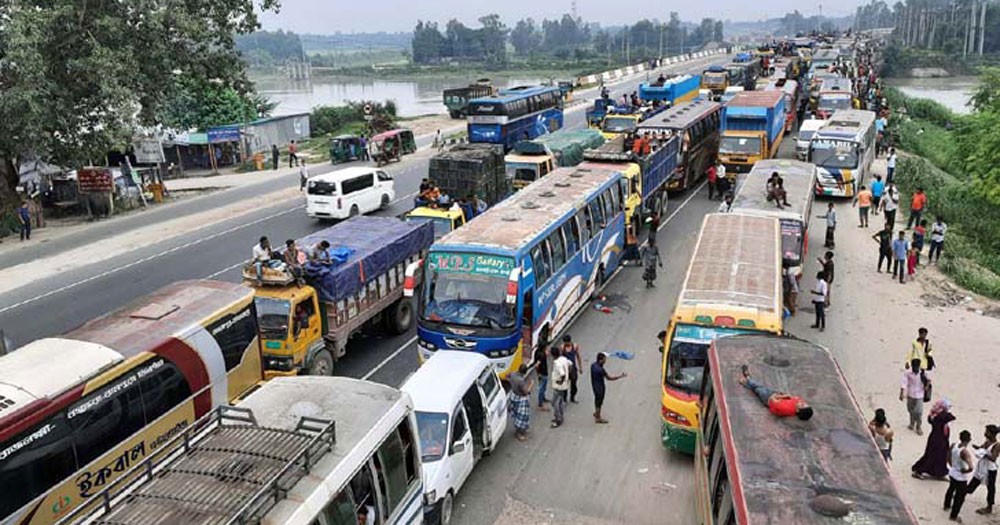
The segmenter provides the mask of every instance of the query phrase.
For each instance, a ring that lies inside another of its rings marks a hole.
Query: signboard
[[[454,273],[468,273],[507,278],[514,267],[514,262],[512,258],[500,256],[478,254],[440,253],[429,254],[431,270]]]
[[[156,164],[165,162],[165,159],[161,141],[155,138],[135,138],[133,142],[133,148],[137,164]]]
[[[88,192],[111,193],[114,187],[113,176],[110,170],[106,168],[83,168],[77,171],[77,178],[80,192]]]
[[[241,139],[241,134],[240,129],[238,125],[231,125],[229,126],[222,126],[210,128],[207,131],[207,138],[209,143],[214,144],[218,143],[237,142]]]

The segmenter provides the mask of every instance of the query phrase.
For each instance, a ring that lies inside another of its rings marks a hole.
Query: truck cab
[[[639,114],[632,113],[628,114],[613,113],[609,113],[601,120],[600,130],[605,139],[610,140],[622,134],[628,133],[633,131],[637,128],[641,118]]]
[[[262,342],[265,379],[283,376],[293,376],[303,372],[312,375],[331,375],[333,364],[324,358],[316,359],[316,355],[325,348],[323,324],[324,320],[315,289],[306,286],[271,284],[265,279],[264,284],[255,288],[255,301]]]
[[[729,74],[723,66],[713,65],[703,71],[701,77],[701,88],[709,90],[717,101],[729,85]]]
[[[456,229],[464,225],[466,221],[464,213],[458,210],[433,208],[426,206],[422,206],[416,208],[405,215],[404,220],[407,222],[431,222],[434,227],[434,239],[436,240]]]
[[[509,154],[505,156],[505,166],[507,177],[510,180],[515,191],[521,189],[552,171],[556,166],[555,160],[553,156],[548,154],[542,155],[528,155],[527,154]]]

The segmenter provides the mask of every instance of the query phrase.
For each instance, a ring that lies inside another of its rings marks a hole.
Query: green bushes
[[[364,113],[363,109],[366,104],[370,104],[373,110],[372,112],[383,127],[390,127],[397,116],[397,108],[395,102],[390,99],[383,102],[355,101],[347,102],[347,106],[319,106],[313,109],[310,115],[311,134],[315,136],[361,131],[365,126]]]

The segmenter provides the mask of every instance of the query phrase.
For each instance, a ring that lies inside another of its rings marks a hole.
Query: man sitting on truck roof
[[[438,204],[441,199],[441,193],[437,186],[429,183],[425,190],[424,188],[415,200],[416,206],[428,206]]]
[[[252,249],[252,263],[255,267],[257,284],[261,284],[263,279],[263,267],[275,268],[281,264],[280,257],[275,258],[271,250],[269,240],[266,236],[262,236],[259,241]]]
[[[323,240],[315,245],[310,255],[310,261],[314,263],[328,266],[332,264],[332,260],[328,251],[330,247],[329,241]]]
[[[298,280],[302,280],[303,270],[302,264],[299,259],[300,257],[300,252],[296,244],[295,240],[289,238],[286,242],[286,249],[283,255],[283,260],[290,273]]]

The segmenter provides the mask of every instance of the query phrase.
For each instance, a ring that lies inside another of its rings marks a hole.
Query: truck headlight
[[[436,490],[432,490],[424,493],[424,501],[425,505],[431,506],[437,501],[436,494]]]

